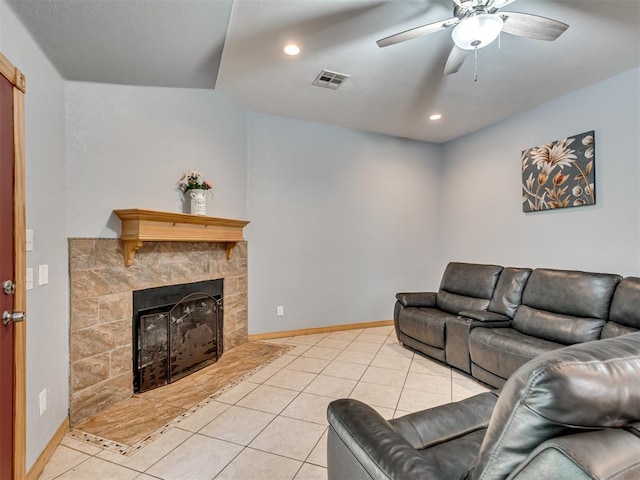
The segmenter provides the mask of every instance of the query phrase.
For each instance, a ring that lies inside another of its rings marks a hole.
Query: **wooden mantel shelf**
[[[244,241],[243,234],[243,228],[250,222],[242,220],[227,219],[196,215],[138,209],[113,210],[122,222],[120,239],[124,242],[125,266],[129,266],[133,264],[135,253],[145,241],[213,242],[227,243],[227,259],[231,258],[233,250],[239,241]]]

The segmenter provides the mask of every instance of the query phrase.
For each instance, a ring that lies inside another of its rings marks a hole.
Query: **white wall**
[[[640,275],[640,140],[640,69],[635,69],[566,96],[500,123],[446,144],[444,148],[443,197],[440,203],[442,211],[443,259],[539,267],[567,268],[635,275]],[[596,138],[596,205],[545,212],[523,214],[521,200],[521,150],[594,129]]]
[[[246,229],[249,242],[249,332],[257,333],[390,319],[396,291],[422,289],[437,284],[440,273],[429,268],[438,257],[438,239],[437,218],[441,148],[435,145],[268,115],[249,113],[248,132],[249,157],[248,216],[251,223]],[[284,305],[284,317],[276,316],[276,305]]]
[[[68,271],[65,217],[65,143],[64,96],[62,79],[43,54],[4,0],[0,0],[0,51],[26,75],[27,91],[25,98],[26,176],[26,227],[34,230],[34,251],[27,254],[27,267],[35,268],[36,280],[34,289],[27,292],[27,371],[27,470],[32,465],[66,417],[68,410]],[[37,286],[38,265],[49,265],[49,285]],[[44,388],[48,389],[48,407],[43,416],[39,415],[38,395]]]
[[[246,112],[215,91],[204,90],[125,86],[67,81],[66,85],[68,237],[118,237],[120,232],[120,220],[111,212],[115,209],[139,208],[182,213],[182,196],[175,187],[185,170],[199,168],[214,184],[214,200],[208,202],[208,214],[212,216],[245,219],[246,212]]]

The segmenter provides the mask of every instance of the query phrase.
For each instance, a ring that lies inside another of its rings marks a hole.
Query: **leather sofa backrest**
[[[599,339],[606,321],[601,319],[576,317],[567,315],[558,314],[536,309],[525,305],[520,305],[512,323],[513,328],[527,335],[565,345],[570,345]]]
[[[609,320],[603,328],[602,334],[602,338],[609,338],[633,332],[640,330],[640,278],[634,277],[626,277],[617,286],[610,309]]]
[[[521,301],[523,291],[532,270],[528,268],[522,268],[506,267],[501,273],[493,294],[492,298],[487,310],[513,318]]]
[[[562,270],[544,269],[540,268],[533,271],[523,293],[522,303],[541,310],[579,317],[607,319],[614,292],[622,277],[620,275],[612,274]]]
[[[615,290],[621,279],[620,275],[549,269],[536,269],[530,275],[522,296],[522,304],[517,311],[512,324],[513,328],[525,334],[566,345],[599,339],[605,322],[609,315],[609,311]]]
[[[591,429],[626,427],[640,420],[640,332],[624,336],[562,348],[542,355],[524,365],[509,378],[502,390],[492,416],[475,465],[466,478],[472,480],[503,480],[541,443],[552,438]]]
[[[436,299],[436,304],[439,309],[456,315],[463,310],[486,310],[489,304],[503,267],[495,265],[475,264],[455,262],[451,262],[446,267]]]

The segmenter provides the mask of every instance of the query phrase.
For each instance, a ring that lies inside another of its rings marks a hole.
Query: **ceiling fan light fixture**
[[[458,24],[454,29],[452,33],[452,37],[455,44],[460,48],[466,50],[473,50],[477,48],[482,48],[493,42],[499,35],[503,27],[503,20],[499,15],[482,13],[467,18]]]

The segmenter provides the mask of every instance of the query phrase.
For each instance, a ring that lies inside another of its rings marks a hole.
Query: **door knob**
[[[4,311],[2,315],[3,325],[7,325],[10,321],[17,322],[24,321],[25,319],[25,313],[23,312],[16,312]]]
[[[8,295],[12,295],[15,294],[15,285],[12,280],[7,280],[3,282],[2,286],[4,293]]]

